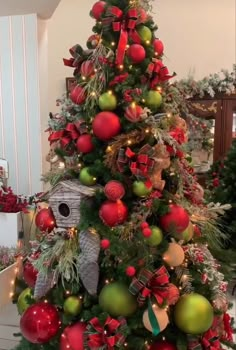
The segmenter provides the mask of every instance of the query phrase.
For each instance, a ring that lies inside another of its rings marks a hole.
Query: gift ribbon
[[[198,338],[192,335],[188,335],[188,349],[191,350],[220,350],[221,348],[221,346],[217,332],[211,328],[200,338]]]
[[[108,316],[105,322],[104,326],[102,325],[97,317],[95,317],[89,321],[87,328],[87,333],[86,331],[87,338],[86,343],[89,349],[99,349],[101,346],[104,350],[104,346],[106,346],[106,349],[111,350],[116,346],[121,346],[125,341],[125,336],[121,333],[123,328],[126,326],[126,322],[125,318],[114,319]]]
[[[154,312],[152,306],[151,302],[149,299],[148,308],[148,315],[150,323],[152,328],[152,332],[154,336],[157,336],[160,332],[160,327]]]
[[[60,141],[62,147],[65,148],[70,142],[75,141],[77,140],[80,135],[87,132],[87,129],[85,124],[83,120],[75,123],[68,123],[65,128],[65,129],[52,132],[51,133],[48,139],[50,143],[51,144],[56,141]]]
[[[138,302],[141,307],[144,304],[147,297],[154,296],[158,304],[159,305],[163,305],[164,301],[168,298],[169,293],[168,289],[169,279],[169,275],[167,270],[163,265],[162,267],[153,272],[146,269],[142,269],[139,274],[138,278],[134,277],[128,290],[134,295],[138,295]]]
[[[129,37],[137,43],[140,44],[141,42],[139,35],[135,29],[138,19],[138,13],[137,9],[133,8],[129,10],[125,16],[124,15],[123,11],[119,8],[115,6],[110,6],[107,11],[107,17],[103,21],[104,24],[108,24],[112,23],[112,28],[114,32],[120,32],[120,35],[117,49],[116,58],[116,65],[122,65],[124,60],[125,52],[127,45]]]

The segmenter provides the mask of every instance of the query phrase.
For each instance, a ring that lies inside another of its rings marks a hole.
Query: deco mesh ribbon
[[[116,6],[112,6],[107,9],[106,17],[103,21],[104,25],[108,24],[112,24],[112,28],[114,32],[119,32],[120,34],[117,50],[116,57],[116,65],[122,65],[124,60],[125,53],[127,46],[129,38],[136,43],[141,44],[141,40],[135,28],[139,21],[138,20],[139,15],[137,9],[133,8],[128,10],[127,14],[124,14],[122,10]]]
[[[196,337],[197,336],[188,335],[188,350],[218,350],[222,349],[217,332],[211,328],[200,338]]]
[[[152,172],[155,162],[152,158],[155,154],[155,150],[149,145],[147,144],[141,148],[138,154],[134,153],[130,148],[125,149],[120,149],[118,156],[117,162],[118,170],[123,173],[125,165],[128,165],[132,174],[141,179],[148,179],[149,174]]]
[[[103,326],[97,317],[95,317],[88,322],[87,330],[85,333],[86,340],[85,341],[85,346],[87,349],[106,350],[104,349],[111,350],[115,347],[121,347],[125,341],[125,337],[123,333],[126,327],[126,322],[125,318],[114,319],[108,316]]]
[[[138,295],[137,300],[140,306],[144,305],[147,298],[153,296],[156,300],[159,306],[163,305],[169,294],[168,286],[169,282],[169,275],[166,268],[163,266],[157,270],[153,272],[146,269],[142,269],[139,274],[138,278],[134,277],[130,285],[129,290],[133,295]]]
[[[72,142],[76,142],[76,141],[80,135],[87,132],[87,128],[85,122],[83,121],[79,121],[75,123],[68,123],[65,128],[65,129],[51,132],[48,139],[50,143],[51,144],[56,141],[60,141],[62,148],[64,148],[70,144]]]

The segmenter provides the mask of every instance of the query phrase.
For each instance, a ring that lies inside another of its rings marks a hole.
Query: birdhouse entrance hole
[[[68,205],[65,203],[61,203],[58,208],[58,210],[61,216],[65,217],[69,217],[70,213],[70,209]]]

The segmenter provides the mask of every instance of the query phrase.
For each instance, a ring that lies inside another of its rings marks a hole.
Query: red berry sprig
[[[142,224],[141,222],[140,228],[141,226],[142,233],[145,238],[147,238],[151,236],[152,232],[150,228],[148,223],[147,222],[143,222]]]

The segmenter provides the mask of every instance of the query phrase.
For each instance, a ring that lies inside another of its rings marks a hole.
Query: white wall
[[[30,194],[37,192],[41,190],[40,178],[41,174],[41,153],[40,130],[40,112],[39,95],[37,29],[37,15],[33,15],[6,17],[0,17],[0,158],[6,158],[9,162],[9,184],[17,193]]]

